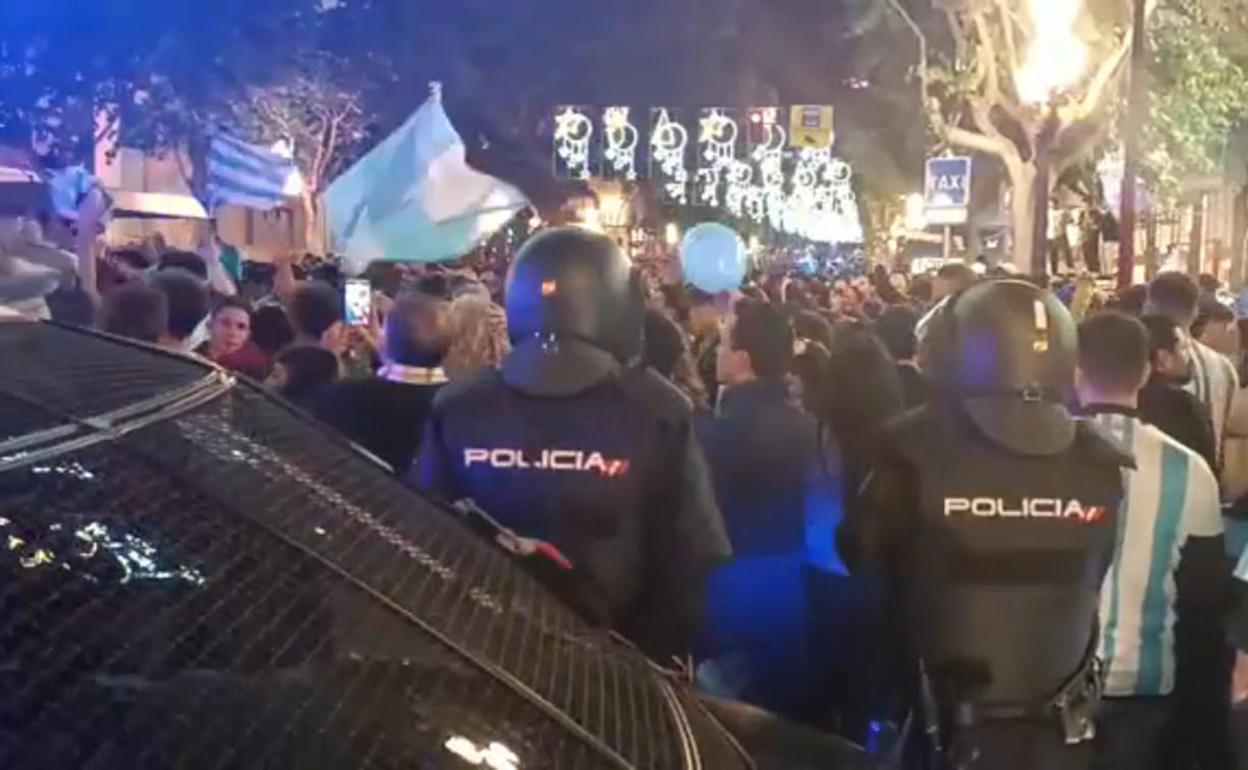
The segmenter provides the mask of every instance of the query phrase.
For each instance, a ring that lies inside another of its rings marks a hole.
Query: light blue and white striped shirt
[[[1195,395],[1198,400],[1208,408],[1213,429],[1218,462],[1223,463],[1223,444],[1234,395],[1239,388],[1238,376],[1234,366],[1226,357],[1198,340],[1189,337],[1191,342],[1192,378],[1184,388]]]
[[[1134,455],[1137,468],[1124,470],[1125,492],[1119,517],[1115,557],[1101,590],[1099,655],[1105,666],[1107,696],[1165,696],[1173,691],[1175,675],[1174,630],[1176,619],[1176,574],[1182,549],[1189,537],[1213,537],[1223,533],[1217,480],[1203,458],[1132,414],[1109,412],[1096,415],[1095,421]]]

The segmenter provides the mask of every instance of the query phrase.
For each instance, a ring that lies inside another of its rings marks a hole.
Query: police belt
[[[1056,716],[1061,722],[1067,745],[1075,745],[1095,738],[1094,716],[1104,693],[1104,678],[1102,664],[1095,654],[1099,635],[1094,627],[1085,655],[1078,668],[1059,688],[1053,696],[1043,701],[1026,704],[973,704],[956,702],[945,706],[953,706],[955,710],[968,708],[973,715],[970,719],[971,723],[1014,720],[1031,721],[1045,721]],[[971,726],[963,723],[961,727]]]

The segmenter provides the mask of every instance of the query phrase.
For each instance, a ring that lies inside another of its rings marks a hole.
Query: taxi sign
[[[926,166],[924,201],[928,224],[949,225],[963,224],[967,221],[970,201],[971,161],[970,157],[942,157],[928,159]]]

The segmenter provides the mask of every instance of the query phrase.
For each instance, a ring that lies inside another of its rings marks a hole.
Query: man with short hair
[[[712,666],[703,672],[719,694],[747,701],[792,718],[811,718],[821,693],[808,652],[809,627],[804,572],[812,568],[825,572],[844,571],[832,551],[834,530],[841,513],[834,462],[820,463],[817,421],[803,410],[787,378],[794,355],[794,334],[786,317],[776,305],[742,299],[726,325],[719,344],[717,372],[723,391],[713,419],[705,420],[699,430],[736,560],[712,573],[709,587],[706,638]]]
[[[886,310],[874,324],[874,332],[885,344],[896,365],[903,389],[906,408],[912,408],[921,404],[927,396],[928,387],[918,367],[917,360],[918,356],[916,330],[919,318],[918,314],[910,307],[903,305],[893,305]]]
[[[1201,302],[1197,321],[1193,328],[1193,334],[1201,342],[1234,362],[1239,360],[1241,341],[1236,315],[1231,309],[1215,300],[1205,300]]]
[[[288,315],[296,335],[296,343],[320,345],[339,356],[344,352],[347,340],[343,317],[342,296],[334,287],[322,282],[313,281],[301,284],[293,291],[288,306]]]
[[[207,288],[196,276],[179,268],[169,268],[157,272],[150,277],[150,285],[165,295],[168,309],[168,324],[167,333],[160,343],[163,347],[182,353],[192,353],[209,338],[209,328],[210,300]]]
[[[932,304],[938,303],[950,296],[968,288],[977,281],[977,276],[971,268],[962,262],[947,262],[939,268],[932,284]]]
[[[1213,468],[1216,474],[1221,463],[1222,444],[1234,394],[1239,388],[1238,376],[1234,367],[1229,360],[1199,340],[1192,340],[1192,381],[1186,386],[1208,409],[1212,420],[1218,464]],[[1146,306],[1147,313],[1167,316],[1179,324],[1185,335],[1190,335],[1192,326],[1197,321],[1200,292],[1196,282],[1184,273],[1167,272],[1159,275],[1149,284]]]
[[[161,343],[168,333],[169,314],[167,296],[159,289],[141,282],[136,282],[120,286],[105,293],[97,314],[97,326],[103,331],[154,345]]]
[[[1207,407],[1192,394],[1182,388],[1192,380],[1192,364],[1191,341],[1174,319],[1158,315],[1146,315],[1140,319],[1148,334],[1150,374],[1139,395],[1139,409],[1142,418],[1199,455],[1213,468],[1217,465],[1217,453],[1212,422]]]
[[[1225,724],[1225,713],[1218,713],[1220,683],[1225,682],[1223,605],[1228,587],[1217,479],[1203,458],[1140,418],[1138,393],[1149,374],[1149,335],[1140,321],[1122,313],[1106,311],[1081,323],[1076,388],[1081,404],[1099,425],[1131,450],[1136,466],[1123,471],[1126,483],[1113,562],[1101,592],[1099,656],[1104,665],[1106,702],[1098,722],[1097,748],[1107,767],[1137,770],[1164,767],[1163,732],[1172,719],[1179,727],[1182,753],[1199,748],[1208,767],[1226,767],[1218,724]]]
[[[399,475],[406,473],[415,458],[435,396],[448,380],[440,367],[449,345],[448,302],[423,294],[410,293],[398,296],[387,316],[380,350],[384,363],[375,378],[340,382],[313,399],[310,411],[320,419],[385,461]]]

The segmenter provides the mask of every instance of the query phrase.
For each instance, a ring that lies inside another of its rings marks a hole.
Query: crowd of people
[[[353,324],[345,317],[342,278],[330,264],[307,270],[287,258],[268,268],[225,268],[220,249],[112,252],[99,264],[98,301],[89,318],[74,304],[61,318],[217,364],[265,384],[379,459],[399,478],[449,502],[469,497],[502,522],[584,561],[607,620],[658,659],[693,649],[700,688],[860,738],[872,734],[896,689],[886,582],[848,539],[845,523],[862,517],[891,429],[909,412],[945,397],[929,356],[943,307],[993,277],[956,263],[917,277],[881,269],[850,280],[759,273],[736,293],[712,295],[684,285],[654,286],[616,271],[606,239],[554,230],[531,279],[518,265],[505,290],[499,277],[448,267],[390,268],[374,276],[372,307]],[[1057,400],[1094,423],[1128,456],[1113,562],[1101,590],[1098,653],[1106,674],[1100,767],[1232,767],[1231,700],[1248,698],[1248,668],[1232,668],[1231,571],[1247,540],[1235,525],[1248,510],[1248,408],[1239,318],[1218,296],[1216,282],[1166,272],[1117,296],[1098,292],[1089,280],[1034,289],[1049,298],[1060,297],[1079,324],[1077,371]],[[547,327],[551,311],[534,308],[589,280],[575,270],[592,269],[597,283],[625,282],[616,292],[571,299],[556,312],[568,320],[556,336]],[[663,479],[614,492],[609,511],[582,473]],[[551,425],[573,418],[597,444],[575,448]],[[664,551],[657,574],[641,575],[629,547]],[[680,588],[656,603],[637,599],[655,579]],[[582,508],[574,524],[553,515],[550,500]],[[644,335],[629,339],[633,311],[619,297],[634,298]],[[549,470],[541,479],[502,477],[503,469]],[[619,382],[620,392],[606,397],[603,382]]]

